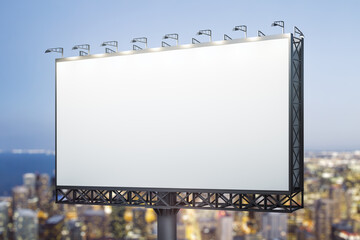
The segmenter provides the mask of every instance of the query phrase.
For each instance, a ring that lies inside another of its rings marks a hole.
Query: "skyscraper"
[[[263,215],[262,222],[262,226],[263,226],[262,230],[262,234],[265,239],[286,239],[287,227],[287,223],[288,215],[283,213],[264,213]]]
[[[0,202],[0,239],[7,240],[8,238],[8,228],[9,218],[8,214],[9,210],[9,205],[11,205],[7,202],[3,201],[4,202]]]
[[[68,236],[64,239],[68,240],[72,240],[75,239],[80,240],[84,239],[85,232],[84,234],[81,229],[82,225],[80,221],[73,219],[74,220],[69,220],[69,221],[65,223],[65,228],[66,228],[68,232]]]
[[[329,199],[319,199],[315,201],[315,227],[316,239],[321,240],[326,240],[331,239],[331,228],[334,210],[334,204],[333,200]]]
[[[27,173],[23,175],[23,180],[24,186],[28,188],[29,190],[29,197],[31,198],[35,197],[36,183],[36,175],[33,173]]]
[[[89,238],[100,239],[105,237],[106,227],[106,215],[103,209],[99,208],[97,209],[89,209],[85,211],[84,212],[81,217],[84,221],[86,226],[87,226],[86,233],[86,237]]]
[[[17,186],[12,189],[13,203],[13,211],[14,211],[21,208],[23,209],[28,208],[28,201],[29,191],[27,187],[23,186]]]
[[[46,210],[51,199],[51,194],[49,184],[50,178],[48,174],[41,174],[36,176],[36,194],[39,199],[38,204],[40,209],[42,210]]]
[[[15,239],[20,240],[37,240],[38,238],[38,225],[37,214],[35,211],[28,209],[18,209],[14,214],[14,221],[15,235]]]
[[[50,217],[46,222],[44,228],[44,235],[45,239],[61,240],[62,238],[62,231],[64,227],[64,221],[65,217],[62,215],[57,215]]]
[[[233,216],[224,211],[219,211],[218,217],[218,221],[216,231],[217,238],[215,239],[222,240],[232,240],[233,238]]]

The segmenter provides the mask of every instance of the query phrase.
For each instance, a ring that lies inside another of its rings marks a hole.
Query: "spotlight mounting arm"
[[[134,44],[133,45],[133,50],[142,50],[142,48]]]
[[[246,39],[247,37],[247,26],[245,25],[238,25],[240,26],[235,26],[233,29],[233,31],[240,31],[244,32],[245,36]]]
[[[111,49],[106,47],[105,49],[105,53],[115,53],[117,52]]]
[[[206,29],[204,30],[200,30],[195,34],[198,35],[205,35],[209,36],[209,40],[211,43],[212,39],[212,31],[210,29]]]
[[[89,55],[87,52],[83,51],[80,50],[79,52],[79,56],[85,56]]]
[[[295,26],[294,27],[294,35],[299,35],[300,38],[304,38],[304,35],[300,29]]]
[[[108,46],[115,47],[116,49],[116,52],[118,52],[118,41],[108,41],[104,42],[100,45],[103,46]],[[111,50],[114,52],[115,52],[115,51]],[[105,48],[108,49],[110,48]]]
[[[275,26],[281,27],[282,29],[282,34],[284,34],[284,21],[275,21],[270,25],[274,27]]]
[[[232,40],[232,38],[226,34],[224,34],[224,40]]]
[[[56,48],[50,48],[46,49],[45,53],[56,52],[57,53],[61,53],[63,59],[63,55],[64,51],[62,47],[58,47]]]
[[[172,39],[176,40],[176,45],[178,45],[179,35],[175,33],[171,33],[173,34],[167,34],[163,36],[163,39]]]
[[[261,37],[266,36],[262,31],[258,30],[258,37]]]
[[[131,43],[140,42],[140,43],[144,43],[145,44],[145,48],[148,48],[147,42],[147,38],[145,37],[140,37],[138,38],[133,38],[131,41]]]
[[[198,39],[192,38],[192,44],[199,44],[201,42],[197,40]]]
[[[90,55],[90,45],[88,44],[81,44],[79,45],[75,45],[72,49],[72,50],[76,50],[81,49],[89,51],[87,53],[87,55]],[[79,56],[83,56],[85,55],[81,55]],[[80,52],[82,52],[81,50]]]
[[[164,41],[162,41],[161,44],[162,47],[169,47],[172,46]]]

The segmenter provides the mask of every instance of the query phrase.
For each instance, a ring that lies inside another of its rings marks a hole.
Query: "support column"
[[[176,240],[177,238],[177,214],[179,210],[180,209],[174,209],[168,208],[164,207],[166,208],[162,208],[154,209],[154,210],[157,214],[157,222],[158,236],[157,240]],[[176,198],[176,193],[159,193],[159,197],[164,196],[162,198],[167,204],[171,205],[175,204]],[[166,206],[166,204],[163,205]]]

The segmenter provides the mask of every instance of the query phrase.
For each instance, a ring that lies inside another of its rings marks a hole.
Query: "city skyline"
[[[226,206],[217,211],[209,210],[181,209],[178,214],[177,233],[179,240],[249,240],[254,239],[285,240],[326,240],[330,239],[339,240],[360,239],[360,193],[359,189],[360,171],[359,165],[360,159],[360,151],[352,153],[345,153],[329,152],[308,154],[305,160],[304,172],[305,178],[304,187],[305,191],[304,200],[306,204],[304,208],[292,213],[268,213],[264,212],[232,211]],[[11,195],[0,195],[0,237],[10,240],[14,237],[26,239],[56,239],[86,239],[92,240],[107,239],[145,239],[149,240],[156,239],[157,233],[156,213],[151,208],[135,207],[123,207],[95,205],[54,204],[53,188],[54,176],[48,173],[29,171],[18,176],[21,182],[11,184]],[[83,192],[83,197],[89,196],[90,192]],[[64,197],[60,193],[59,198]]]
[[[279,34],[281,29],[269,27],[274,20],[285,20],[285,33],[292,32],[294,24],[305,33],[305,150],[355,150],[360,148],[360,129],[356,125],[360,120],[359,105],[360,97],[357,93],[360,83],[356,78],[358,59],[355,53],[360,51],[357,41],[360,34],[356,28],[360,18],[356,11],[360,5],[356,0],[342,3],[320,1],[315,3],[309,1],[300,4],[280,1],[275,4],[263,1],[251,2],[226,1],[221,3],[210,3],[206,1],[184,1],[180,4],[174,1],[140,2],[110,1],[103,2],[85,1],[53,3],[44,1],[33,3],[22,1],[15,1],[4,4],[0,11],[0,27],[2,31],[1,44],[3,53],[0,57],[0,131],[0,149],[6,150],[17,149],[54,149],[54,59],[61,56],[53,54],[45,55],[44,50],[51,47],[64,47],[65,57],[78,55],[77,51],[71,51],[71,47],[77,44],[89,43],[93,53],[104,53],[104,48],[99,45],[104,41],[115,40],[119,41],[119,51],[131,50],[130,40],[135,37],[148,37],[150,47],[160,47],[163,34],[177,32],[180,37],[179,44],[188,44],[199,29],[212,28],[214,41],[222,39],[223,34],[227,34],[234,38],[244,37],[240,33],[231,31],[235,25],[244,24],[248,26],[248,37],[255,37],[258,29],[268,35]]]

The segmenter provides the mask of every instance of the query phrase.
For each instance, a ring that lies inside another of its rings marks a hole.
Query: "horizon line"
[[[39,148],[33,149],[26,149],[16,148],[14,149],[0,149],[0,154],[4,153],[19,154],[38,154],[55,155],[55,150],[49,149],[37,149]],[[333,150],[322,150],[314,149],[310,149],[308,150],[304,150],[304,153],[344,153],[348,152],[356,153],[360,153],[360,149],[353,149]]]

